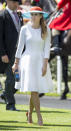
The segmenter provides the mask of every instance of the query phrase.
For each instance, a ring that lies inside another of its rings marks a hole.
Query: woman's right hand
[[[14,65],[12,67],[13,74],[15,71],[16,70],[18,69],[18,64],[16,63],[14,63]]]

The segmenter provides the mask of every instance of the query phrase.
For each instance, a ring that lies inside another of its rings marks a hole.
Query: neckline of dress
[[[37,28],[33,28],[31,25],[31,23],[29,23],[30,26],[32,30],[40,30],[41,28],[42,27]]]

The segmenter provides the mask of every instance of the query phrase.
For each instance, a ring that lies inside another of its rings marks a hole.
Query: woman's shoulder
[[[24,25],[21,27],[21,32],[25,32],[28,27],[28,24]]]
[[[22,26],[21,29],[21,30],[25,30],[25,29],[29,28],[30,24],[29,21],[28,23]]]
[[[27,28],[27,25],[23,25],[21,28],[21,30],[23,30]]]

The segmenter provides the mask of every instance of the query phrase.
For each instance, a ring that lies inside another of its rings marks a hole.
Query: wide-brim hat
[[[42,8],[38,7],[39,6],[34,6],[33,8],[32,6],[28,12],[24,12],[23,15],[23,17],[31,18],[31,13],[39,13],[43,15],[44,19],[46,19],[48,17],[49,13],[43,11]]]
[[[33,6],[35,7],[31,7],[29,12],[32,13],[36,13],[34,12],[38,13],[42,13],[43,15],[43,11],[42,8],[41,8],[37,6]]]

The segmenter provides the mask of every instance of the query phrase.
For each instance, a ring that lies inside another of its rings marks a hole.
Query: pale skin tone
[[[38,123],[40,126],[44,124],[43,123],[42,117],[40,111],[40,103],[39,96],[38,92],[31,92],[30,102],[29,106],[28,117],[28,122],[31,123],[32,123],[32,113],[34,108],[35,108],[37,115],[38,119]],[[31,26],[36,29],[37,28],[41,27],[40,26],[40,20],[42,17],[43,16],[39,14],[37,15],[31,15]],[[43,78],[44,77],[47,71],[47,69],[48,59],[46,58],[45,57],[43,61],[42,74]],[[19,60],[18,58],[15,58],[15,61],[12,70],[13,68],[13,73],[17,68],[18,70],[18,66]]]
[[[16,2],[7,0],[7,2],[8,8],[14,11],[17,10],[17,9],[19,5],[19,3],[15,1]],[[1,57],[2,61],[2,62],[7,63],[9,63],[9,59],[7,54],[5,54],[5,55]]]

